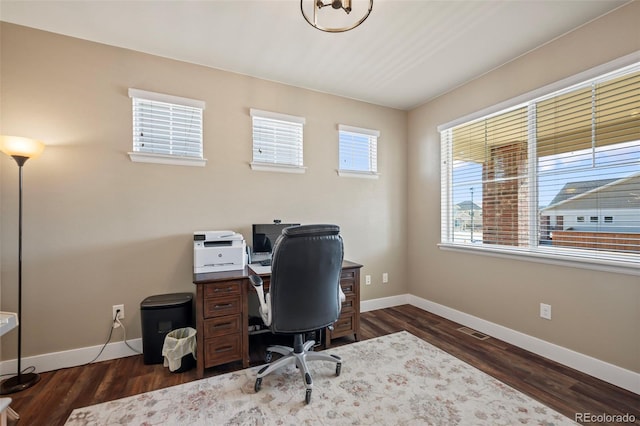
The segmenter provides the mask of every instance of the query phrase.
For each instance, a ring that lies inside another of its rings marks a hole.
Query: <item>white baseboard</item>
[[[23,370],[28,367],[33,366],[36,372],[44,372],[82,365],[87,363],[94,359],[100,352],[103,345],[94,346],[27,357],[23,357],[21,361],[21,367]],[[102,361],[136,355],[136,352],[127,347],[124,341],[108,343],[100,355],[94,362]],[[0,374],[15,374],[17,371],[17,360],[13,359],[0,362]],[[126,340],[130,346],[141,353],[142,351],[142,338]]]
[[[407,295],[407,303],[504,341],[526,350],[597,378],[640,395],[640,374],[566,348],[523,333],[508,328],[465,313],[437,303],[411,295]]]
[[[393,296],[363,301],[361,301],[360,306],[360,312],[364,312],[407,304],[410,304],[410,295],[406,294],[403,295]]]
[[[364,301],[361,302],[361,312],[409,304],[466,326],[577,370],[640,395],[640,374],[531,336],[419,297],[408,294],[400,295]],[[100,351],[102,345],[89,347],[22,358],[22,367],[34,366],[37,373],[81,365],[93,360]],[[129,356],[136,354],[121,341],[108,344],[96,362]],[[0,361],[0,374],[11,374],[17,370],[17,360]],[[133,348],[141,352],[142,338],[127,340]]]

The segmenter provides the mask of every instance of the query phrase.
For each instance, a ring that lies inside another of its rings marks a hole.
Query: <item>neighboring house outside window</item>
[[[339,161],[338,174],[341,176],[378,177],[377,156],[377,145],[380,131],[367,129],[339,124],[338,128],[339,142]]]
[[[128,154],[132,161],[180,165],[204,166],[207,160],[203,158],[203,111],[206,104],[202,101],[135,89],[129,89],[129,95],[132,100],[133,132],[133,151]]]
[[[442,213],[441,248],[464,249],[488,253],[577,262],[588,268],[594,264],[618,267],[625,272],[640,273],[640,62],[613,72],[536,97],[483,117],[440,127],[442,153]],[[472,199],[482,213],[481,230],[476,230],[476,226],[465,227],[458,206],[468,204]]]
[[[303,162],[303,128],[306,118],[273,112],[251,109],[250,114],[252,118],[253,151],[253,158],[250,164],[253,170],[286,172],[293,173],[305,173],[305,168]]]
[[[564,230],[603,232],[640,232],[640,203],[637,199],[640,194],[640,173],[626,178],[573,182],[567,183],[565,186],[549,205],[541,209],[541,214],[550,216],[552,224],[555,217],[561,216],[565,218],[563,226]],[[620,223],[613,223],[613,216],[622,218]],[[568,187],[571,191],[569,196],[565,196]],[[575,221],[565,219],[574,217]],[[581,214],[576,216],[577,211]]]

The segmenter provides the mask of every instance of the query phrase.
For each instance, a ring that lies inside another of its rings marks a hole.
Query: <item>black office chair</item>
[[[336,364],[336,376],[340,374],[342,363],[340,357],[322,352],[313,352],[312,348],[315,342],[311,340],[304,342],[305,333],[332,326],[339,317],[342,302],[345,297],[340,287],[340,278],[343,255],[343,243],[339,227],[335,225],[305,225],[285,228],[274,246],[271,265],[272,271],[269,292],[265,296],[261,277],[251,274],[250,279],[258,294],[262,319],[273,333],[293,334],[293,347],[276,345],[267,348],[267,362],[271,362],[271,353],[275,352],[284,356],[259,370],[255,384],[255,392],[260,390],[263,377],[280,368],[290,364],[295,364],[302,374],[306,387],[305,402],[310,403],[313,381],[306,362],[316,360],[330,361]]]

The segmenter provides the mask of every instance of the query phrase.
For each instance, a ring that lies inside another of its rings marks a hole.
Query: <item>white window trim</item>
[[[256,162],[251,162],[250,165],[251,169],[255,171],[278,172],[300,174],[305,174],[307,167],[303,166],[300,167],[296,166],[276,165],[268,163]]]
[[[128,152],[131,162],[137,162],[157,164],[175,165],[184,166],[195,166],[204,167],[208,163],[206,159],[193,158],[187,157],[179,157],[167,155],[148,153],[132,152]]]
[[[127,153],[132,162],[185,166],[191,166],[204,167],[207,162],[207,158],[182,157],[167,155],[150,153],[136,152],[132,151]],[[203,101],[187,98],[132,88],[128,88],[128,92],[129,98],[137,98],[154,101],[169,103],[197,108],[204,110],[207,104]]]
[[[517,260],[573,267],[592,270],[640,276],[640,266],[635,262],[585,256],[584,250],[555,247],[553,252],[546,252],[542,247],[536,247],[535,251],[528,248],[516,249],[475,245],[471,243],[447,243],[439,242],[438,247],[442,250],[505,258]],[[580,73],[511,99],[438,126],[436,130],[440,133],[461,124],[519,107],[531,101],[583,82],[634,64],[640,61],[640,49],[630,54]],[[441,193],[441,242],[451,231],[448,227],[449,203],[446,198],[451,196],[447,190],[447,194]],[[441,167],[441,180],[450,186],[450,170],[452,163],[448,157],[449,152],[442,144],[441,149],[441,162],[446,161],[447,167]]]
[[[343,177],[359,178],[372,179],[379,179],[380,173],[376,171],[376,172],[359,171],[355,170],[341,169],[339,167],[336,170],[338,176]],[[357,127],[348,125],[338,124],[338,132],[342,131],[361,134],[371,136],[378,138],[380,137],[380,131],[376,130]],[[376,145],[376,156],[378,152],[377,142]]]
[[[171,95],[153,92],[151,92],[133,88],[129,88],[128,93],[130,98],[139,98],[154,101],[183,105],[205,110],[206,104],[204,101],[187,98]]]
[[[282,113],[280,113],[251,108],[250,113],[251,117],[255,117],[253,116],[264,118],[286,121],[297,123],[302,125],[306,124],[306,118]]]
[[[276,172],[300,174],[305,174],[307,167],[303,165],[297,166],[282,164],[277,164],[262,162],[251,161],[249,164],[251,169],[255,171]],[[300,124],[304,126],[307,120],[303,117],[252,108],[250,108],[250,116],[291,122]],[[252,151],[253,149],[253,140],[252,142]],[[304,145],[304,137],[303,139],[303,147]]]
[[[342,170],[338,169],[336,171],[338,175],[338,176],[343,177],[360,178],[371,179],[379,179],[381,173],[365,172],[356,171],[348,170]]]
[[[338,130],[341,131],[356,133],[364,134],[370,136],[380,137],[380,131],[376,130],[356,127],[347,125],[339,124],[338,126]]]

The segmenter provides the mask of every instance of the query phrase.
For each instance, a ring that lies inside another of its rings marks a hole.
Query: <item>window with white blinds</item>
[[[251,164],[252,169],[256,170],[279,171],[300,173],[304,172],[303,155],[303,127],[305,122],[305,118],[290,115],[251,109],[250,114],[252,118],[253,152],[253,160]]]
[[[171,164],[204,165],[203,152],[203,110],[205,105],[202,101],[134,89],[129,89],[129,95],[132,100],[133,122],[133,151],[130,155],[133,161],[151,162]]]
[[[365,129],[341,124],[338,126],[339,134],[339,166],[338,171],[339,175],[352,175],[377,176],[377,143],[380,132],[376,130]]]
[[[521,254],[543,258],[577,261],[585,264],[621,267],[640,274],[640,62],[479,119],[440,129],[442,162],[441,239],[443,247],[462,247],[506,254]]]

